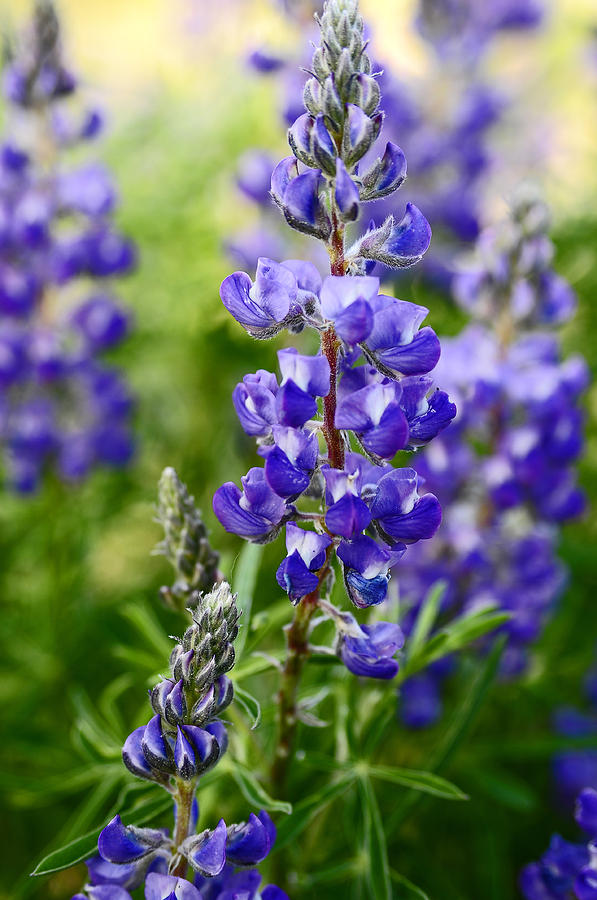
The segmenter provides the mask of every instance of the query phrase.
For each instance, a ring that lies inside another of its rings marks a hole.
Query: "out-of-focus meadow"
[[[197,498],[229,567],[241,543],[224,533],[211,514],[212,490],[252,465],[253,447],[240,431],[230,400],[231,389],[244,373],[274,366],[276,343],[253,343],[222,309],[217,287],[232,267],[221,247],[231,230],[255,216],[233,187],[235,162],[244,149],[259,144],[283,155],[285,143],[275,85],[246,71],[245,54],[259,43],[289,47],[294,33],[268,0],[61,0],[67,43],[88,93],[105,108],[109,129],[98,151],[114,171],[121,192],[120,226],[139,244],[140,268],[123,282],[122,295],[135,316],[135,330],[115,356],[132,381],[137,398],[137,456],[125,472],[98,472],[77,489],[50,482],[32,499],[3,495],[0,505],[0,700],[3,730],[0,776],[4,796],[0,898],[66,898],[80,885],[80,869],[38,883],[26,875],[46,849],[99,825],[127,778],[120,764],[118,745],[132,727],[148,677],[162,665],[164,640],[179,624],[157,603],[157,590],[168,576],[165,562],[148,554],[160,536],[151,513],[157,480],[164,465],[174,465]],[[450,763],[455,782],[472,795],[468,805],[423,805],[412,812],[391,851],[399,871],[425,885],[435,900],[507,900],[515,895],[519,867],[542,852],[552,830],[571,831],[567,816],[554,801],[549,760],[557,744],[549,720],[556,705],[579,703],[580,683],[597,650],[597,527],[592,512],[565,531],[562,551],[571,573],[567,594],[538,648],[530,671],[518,683],[495,686],[472,734]],[[496,79],[525,95],[515,127],[527,129],[541,152],[519,161],[520,174],[538,175],[552,204],[559,269],[580,294],[579,312],[566,334],[566,346],[584,353],[594,374],[597,333],[597,50],[590,44],[597,13],[591,0],[556,0],[541,34],[501,45],[489,62]],[[410,28],[410,4],[391,0],[362,0],[382,53],[416,76],[425,66],[425,52]],[[580,479],[593,500],[597,497],[597,394],[594,387],[587,395],[588,445]],[[401,732],[400,759],[416,767],[433,748],[436,729],[418,735]],[[279,554],[268,546],[259,580],[258,611],[281,598],[271,574]],[[415,282],[411,299],[432,305],[433,325],[440,333],[453,329],[451,309]],[[3,17],[19,22],[29,4],[4,0]],[[343,896],[341,884],[304,891],[304,897]],[[102,756],[114,764],[96,781]],[[111,740],[96,741],[101,722]],[[497,188],[496,216],[504,198]]]

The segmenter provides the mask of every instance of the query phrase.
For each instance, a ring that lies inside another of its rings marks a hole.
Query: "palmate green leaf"
[[[461,650],[469,644],[481,637],[497,629],[511,618],[509,613],[492,608],[482,610],[469,616],[459,617],[436,633],[419,651],[416,655],[411,657],[399,675],[401,681],[425,668],[432,663],[449,654]]]
[[[247,767],[235,760],[233,764],[230,764],[227,770],[231,774],[247,801],[256,808],[262,808],[274,812],[281,812],[290,815],[292,811],[292,806],[290,803],[272,798],[267,792],[257,779],[254,773]]]
[[[274,851],[280,850],[304,831],[315,817],[319,814],[335,799],[344,793],[354,783],[355,777],[354,772],[345,772],[338,780],[329,783],[314,793],[295,804],[291,815],[278,825],[277,838],[274,847]]]
[[[258,700],[248,692],[236,685],[234,687],[234,699],[243,709],[251,722],[251,730],[255,730],[261,723],[261,706]]]
[[[437,581],[429,590],[421,606],[411,633],[406,644],[406,656],[407,660],[415,658],[425,644],[437,617],[441,603],[446,591],[447,585],[446,581]]]
[[[241,614],[239,633],[235,643],[235,650],[237,658],[241,658],[250,628],[252,604],[258,574],[263,554],[263,545],[246,543],[240,554],[233,581],[233,589],[238,594],[236,602]]]
[[[366,874],[372,900],[392,900],[392,894],[386,837],[383,823],[373,788],[369,779],[362,776],[359,780],[359,791],[361,799],[364,825],[364,833],[363,848],[369,864]]]
[[[395,900],[412,900],[412,898],[418,898],[418,900],[430,900],[429,896],[420,888],[414,884],[407,878],[394,870],[390,868],[390,876],[392,881],[404,889],[397,894]]]
[[[99,835],[106,823],[105,823],[79,838],[52,852],[43,858],[32,871],[31,875],[38,876],[50,874],[70,867],[92,856],[97,848],[97,842]],[[128,824],[140,826],[150,822],[157,816],[172,807],[172,797],[162,796],[149,798],[139,803],[128,812],[124,810],[121,814],[124,821]]]
[[[469,799],[467,795],[456,786],[447,780],[431,772],[397,767],[373,765],[367,765],[366,770],[371,777],[397,784],[438,797],[445,799],[461,801]]]

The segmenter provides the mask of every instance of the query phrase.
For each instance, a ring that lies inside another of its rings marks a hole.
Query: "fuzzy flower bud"
[[[186,608],[199,598],[197,592],[206,590],[217,581],[219,554],[210,546],[205,525],[193,499],[173,468],[169,467],[163,470],[158,489],[157,520],[164,528],[164,538],[157,546],[154,553],[166,556],[176,572],[176,581],[172,587],[163,587],[160,593],[167,604],[176,608]]]

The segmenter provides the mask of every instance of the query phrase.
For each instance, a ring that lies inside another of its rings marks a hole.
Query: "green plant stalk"
[[[176,848],[180,846],[189,834],[189,829],[196,786],[196,779],[189,781],[185,781],[181,779],[177,779],[177,787],[175,796],[176,810],[176,824],[173,838],[173,842]],[[180,856],[178,861],[170,874],[175,876],[185,878],[188,866],[186,857]]]

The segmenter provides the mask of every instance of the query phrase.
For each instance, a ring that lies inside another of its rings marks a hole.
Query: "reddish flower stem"
[[[318,586],[314,591],[300,600],[295,609],[293,620],[286,630],[287,652],[277,697],[278,715],[278,737],[271,775],[273,795],[279,797],[285,794],[288,769],[293,757],[298,720],[297,709],[297,698],[302,672],[309,654],[308,639],[311,620],[319,604],[321,586],[330,570],[330,553],[328,548],[325,563],[318,573]],[[331,326],[322,333],[321,348],[329,363],[331,376],[329,393],[324,399],[324,419],[323,432],[326,443],[330,465],[335,468],[342,468],[344,464],[344,447],[341,434],[335,426],[337,377],[339,341],[332,325]],[[332,232],[329,247],[331,274],[344,276],[346,269],[344,250],[344,225],[340,222],[335,209],[332,213]]]

